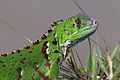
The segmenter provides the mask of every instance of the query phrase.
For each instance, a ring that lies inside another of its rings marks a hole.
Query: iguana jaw
[[[83,36],[75,40],[70,44],[66,44],[66,43],[61,45],[62,51],[63,49],[64,58],[66,58],[68,54],[67,55],[67,51],[69,51],[77,44],[82,41],[83,41],[89,37],[94,33],[95,33],[96,29],[97,31],[98,25],[95,26],[91,28],[90,27],[90,32],[87,33]]]
[[[80,42],[85,40],[85,39],[89,37],[94,33],[96,32],[94,31],[96,31],[98,27],[98,23],[95,27],[91,28],[90,32],[86,33],[85,35],[75,40],[74,41],[70,46],[69,44],[69,47],[74,46]]]

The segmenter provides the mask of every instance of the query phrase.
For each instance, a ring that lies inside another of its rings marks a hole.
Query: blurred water
[[[72,0],[0,0],[0,19],[1,19],[5,20],[8,24],[12,26],[19,31],[22,32],[33,41],[39,38],[48,28],[52,22],[60,19],[64,19],[80,13],[80,11],[73,2]],[[119,7],[120,3],[120,0],[75,0],[77,1],[79,5],[81,5],[86,12],[94,18],[99,21],[99,28],[97,32],[91,37],[95,39],[97,38],[98,42],[101,43],[102,41],[100,35],[100,33],[108,40],[113,47],[114,47],[115,43],[119,42],[120,40],[120,35],[119,37],[120,31],[120,11]],[[1,22],[0,23],[0,53],[9,52],[18,48],[20,48],[28,44],[29,44],[26,40],[14,31]],[[85,57],[86,58],[88,51],[88,44],[87,40],[83,42],[76,46],[76,48],[84,60]]]

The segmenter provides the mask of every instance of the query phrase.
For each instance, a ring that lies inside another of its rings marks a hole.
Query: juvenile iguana
[[[43,35],[40,40],[35,41],[32,45],[29,45],[21,49],[15,50],[17,51],[12,51],[11,53],[1,54],[0,59],[0,80],[44,80],[57,80],[57,75],[58,77],[60,63],[66,58],[69,52],[75,45],[84,40],[90,36],[95,32],[98,27],[98,25],[97,21],[85,14],[79,14],[77,15],[72,17],[64,20],[60,20],[51,25],[52,27],[52,28],[48,30],[48,34],[43,34]]]

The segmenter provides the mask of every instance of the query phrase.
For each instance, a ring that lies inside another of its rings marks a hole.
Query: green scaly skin
[[[27,46],[20,50],[16,50],[16,52],[13,52],[9,54],[2,54],[0,57],[0,80],[50,80],[57,80],[58,76],[60,63],[65,59],[69,52],[69,49],[71,49],[78,43],[84,40],[94,33],[96,30],[98,26],[97,22],[85,14],[81,14],[74,16],[65,20],[58,24],[59,23],[54,22],[55,26],[53,27],[53,31],[52,29],[48,30],[48,36],[44,35],[41,40],[37,40],[37,41],[32,44],[34,45]]]

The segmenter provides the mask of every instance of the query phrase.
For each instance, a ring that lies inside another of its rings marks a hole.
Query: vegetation
[[[60,70],[59,79],[70,80],[74,80],[72,79],[77,80],[120,80],[120,47],[119,43],[117,44],[116,45],[114,49],[112,49],[109,45],[105,39],[104,41],[106,45],[105,47],[101,47],[98,43],[91,39],[93,44],[94,44],[94,48],[92,50],[91,48],[91,44],[90,39],[88,39],[89,43],[89,46],[90,50],[87,63],[85,67],[83,65],[81,62],[80,57],[79,57],[77,52],[74,52],[71,51],[71,55],[70,58],[65,61],[65,64],[61,65]],[[78,65],[76,62],[78,59],[81,65]],[[74,53],[77,55],[77,60],[75,57]]]

